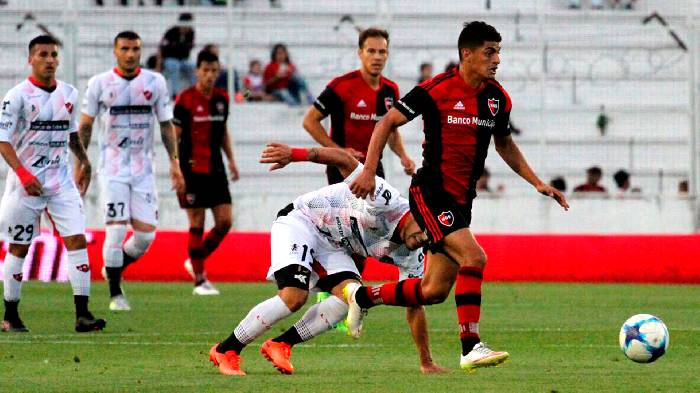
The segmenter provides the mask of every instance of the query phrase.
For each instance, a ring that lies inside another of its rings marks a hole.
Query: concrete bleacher
[[[345,24],[334,30],[341,15],[350,13],[361,27],[380,23],[391,31],[391,58],[385,74],[398,82],[404,94],[413,86],[419,63],[432,61],[437,71],[456,57],[455,40],[465,15],[495,24],[504,36],[499,79],[508,90],[514,102],[512,119],[524,133],[515,140],[543,179],[564,175],[570,188],[584,180],[586,167],[597,164],[604,169],[604,185],[612,190],[611,174],[622,167],[633,172],[632,182],[644,190],[641,204],[676,195],[677,182],[689,176],[689,137],[692,130],[688,54],[679,50],[664,29],[654,24],[642,25],[639,20],[655,5],[665,7],[662,1],[639,1],[642,11],[624,12],[567,11],[565,1],[542,1],[545,10],[540,14],[534,2],[494,1],[491,12],[468,2],[374,1],[336,2],[312,1],[283,1],[283,9],[269,9],[266,2],[245,2],[235,9],[194,7],[197,49],[210,41],[221,45],[224,60],[242,72],[253,57],[267,61],[272,43],[288,43],[292,57],[316,94],[321,91],[330,78],[357,67],[355,30]],[[266,230],[276,211],[297,195],[325,184],[322,167],[299,163],[272,174],[257,160],[266,141],[275,140],[297,145],[309,145],[313,143],[301,126],[303,109],[276,104],[233,105],[230,124],[241,181],[231,185],[236,212],[235,227],[241,229]],[[77,1],[75,9],[64,10],[55,18],[62,2],[45,0],[31,10],[35,17],[75,47],[75,84],[82,92],[89,77],[114,65],[111,47],[114,34],[121,29],[135,29],[144,39],[143,60],[156,50],[161,34],[176,21],[180,8],[94,7],[90,1]],[[0,65],[0,90],[5,91],[27,74],[25,42],[34,33],[30,26],[17,33],[15,27],[28,9],[20,4],[12,4],[0,14],[0,45],[5,59]],[[170,188],[167,160],[156,133],[156,156],[162,223],[166,227],[184,227],[185,219]],[[486,162],[492,173],[491,186],[504,185],[504,197],[521,198],[532,190],[499,159],[492,147]],[[422,122],[417,120],[401,128],[405,144],[414,160],[419,164]],[[682,37],[689,34],[685,26],[691,2],[679,1],[667,18]],[[385,161],[390,181],[404,191],[410,179],[401,173],[400,163],[387,149]],[[96,186],[86,197],[89,226],[101,225]],[[606,136],[600,136],[594,124],[602,104],[611,120]],[[490,216],[491,230],[502,230],[505,221]],[[507,200],[495,198],[488,205],[508,204]],[[97,151],[94,140],[89,152],[93,160]],[[229,39],[234,50],[229,57]]]

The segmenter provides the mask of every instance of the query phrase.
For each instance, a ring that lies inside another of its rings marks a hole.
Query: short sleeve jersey
[[[112,180],[127,182],[154,174],[153,158],[154,130],[156,120],[161,123],[172,119],[172,107],[165,80],[161,74],[141,68],[135,77],[125,79],[116,68],[98,75],[89,80],[83,103],[82,110],[88,116],[99,119],[102,127],[99,137],[100,154],[99,173]]]
[[[476,182],[482,173],[490,142],[492,136],[505,136],[511,134],[508,125],[511,108],[511,99],[503,87],[496,81],[492,79],[486,81],[478,88],[473,88],[465,83],[456,69],[436,76],[418,85],[399,101],[395,107],[410,120],[419,115],[423,116],[425,139],[423,145],[423,164],[417,175],[422,180],[442,189],[453,197],[457,203],[464,204],[476,195]]]
[[[314,102],[314,106],[323,114],[331,116],[331,139],[340,146],[352,148],[366,154],[375,125],[387,112],[399,98],[399,88],[394,82],[384,77],[380,77],[380,86],[376,91],[363,79],[360,71],[356,70],[332,80]]]
[[[175,105],[173,122],[182,128],[179,146],[181,168],[184,174],[194,173],[201,174],[225,174],[221,151],[226,130],[229,98],[225,90],[215,88],[209,98],[192,86],[178,95]]]
[[[0,119],[0,141],[11,144],[23,166],[33,174],[41,184],[45,195],[57,194],[68,187],[75,187],[71,177],[71,171],[68,164],[68,147],[69,133],[77,132],[78,92],[74,87],[61,81],[56,81],[56,85],[48,88],[43,86],[31,77],[10,90],[3,98]],[[22,188],[22,184],[13,171],[8,171],[6,187],[11,189]]]

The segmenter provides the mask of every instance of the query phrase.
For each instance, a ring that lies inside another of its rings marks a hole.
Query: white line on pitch
[[[211,345],[211,342],[183,342],[177,341],[147,342],[137,341],[100,341],[78,340],[71,341],[67,340],[50,340],[46,341],[41,341],[41,344],[70,345],[110,345],[118,346],[122,345],[127,346],[197,346],[207,348]],[[309,348],[370,348],[383,347],[383,344],[300,344],[296,347]],[[2,340],[1,342],[8,344],[37,344],[37,341],[25,340]]]

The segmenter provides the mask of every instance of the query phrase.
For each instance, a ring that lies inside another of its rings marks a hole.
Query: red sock
[[[204,239],[203,246],[205,253],[205,258],[207,257],[216,250],[227,234],[228,232],[221,233],[214,228],[209,231]]]
[[[483,268],[471,267],[460,267],[456,280],[455,299],[460,329],[460,336],[463,346],[463,350],[467,349],[470,350],[474,345],[480,341],[479,332],[480,309],[481,301],[481,289],[483,278]]]
[[[421,288],[421,284],[422,280],[417,278],[410,278],[402,281],[375,286],[371,286],[365,287],[367,295],[373,304],[380,304],[402,306],[413,306],[425,304]]]
[[[204,260],[206,256],[203,239],[203,228],[197,228],[193,227],[189,229],[188,244],[188,252],[194,273],[196,277],[202,277],[204,270]]]

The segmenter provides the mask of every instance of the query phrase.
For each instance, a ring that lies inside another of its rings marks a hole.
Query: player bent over
[[[3,100],[0,118],[0,153],[13,171],[8,172],[4,195],[0,204],[0,224],[10,247],[3,266],[5,314],[2,323],[2,332],[28,332],[18,313],[23,275],[23,263],[32,240],[38,234],[41,214],[45,209],[67,248],[68,274],[73,291],[76,313],[75,331],[80,332],[102,330],[106,324],[105,320],[95,318],[88,309],[90,290],[90,265],[86,248],[85,219],[81,197],[68,167],[68,147],[77,158],[76,182],[83,193],[90,181],[91,167],[77,134],[77,109],[78,91],[72,86],[54,78],[59,63],[57,39],[47,35],[35,37],[29,44],[29,63],[32,68],[32,75],[9,91]]]
[[[142,41],[134,31],[122,31],[115,36],[113,52],[118,64],[113,69],[94,76],[89,80],[85,94],[80,123],[80,139],[86,150],[90,142],[94,119],[99,116],[103,127],[99,142],[100,151],[99,176],[106,223],[103,251],[106,277],[109,283],[110,299],[109,309],[113,311],[130,311],[130,306],[121,288],[122,271],[146,252],[155,238],[158,210],[153,151],[155,119],[159,122],[162,140],[170,160],[170,174],[174,188],[178,191],[184,190],[184,182],[179,165],[176,142],[172,122],[172,108],[165,80],[162,75],[139,67]],[[133,235],[125,242],[128,222],[133,227]]]
[[[301,308],[306,303],[309,290],[315,288],[331,292],[331,296],[313,306],[288,330],[278,337],[268,340],[262,345],[261,352],[281,373],[290,374],[294,371],[290,358],[293,345],[304,342],[329,330],[347,314],[348,307],[342,296],[342,289],[349,284],[359,285],[361,279],[352,255],[362,258],[369,256],[400,266],[402,276],[422,275],[423,265],[418,248],[425,238],[410,214],[407,200],[399,195],[398,191],[378,177],[382,189],[375,200],[359,200],[350,193],[347,183],[338,183],[303,195],[280,211],[271,229],[271,264],[267,278],[276,282],[279,289],[277,295],[255,306],[239,324],[227,339],[211,348],[210,360],[219,367],[221,373],[229,375],[245,375],[240,366],[242,349],[279,321]],[[282,168],[292,160],[306,160],[338,166],[343,176],[351,180],[363,168],[347,151],[333,148],[291,149],[284,145],[272,144],[263,153],[261,163],[275,163],[272,169]],[[417,307],[406,314],[412,333],[421,356],[421,371],[427,373],[445,371],[432,361],[428,343],[427,325],[423,308]]]
[[[232,208],[226,173],[222,157],[222,149],[226,156],[232,181],[238,180],[238,171],[234,160],[230,137],[226,124],[229,112],[229,97],[225,90],[214,87],[214,83],[220,72],[219,58],[213,53],[203,50],[197,55],[196,72],[197,80],[196,84],[180,93],[176,100],[173,122],[179,139],[180,165],[185,178],[186,191],[177,194],[180,205],[186,212],[189,224],[188,251],[189,258],[185,263],[185,268],[194,280],[193,295],[218,295],[219,291],[213,286],[206,276],[204,267],[205,261],[216,249],[228,233],[232,222]],[[214,226],[204,237],[205,209],[211,209],[214,219]]]

